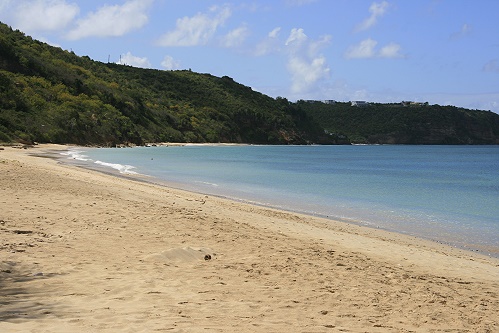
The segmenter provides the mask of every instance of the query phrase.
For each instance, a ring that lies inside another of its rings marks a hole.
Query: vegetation
[[[311,121],[305,112],[283,98],[273,99],[238,83],[226,76],[220,78],[207,74],[201,74],[188,71],[161,71],[93,61],[87,57],[79,57],[72,53],[34,40],[20,32],[0,24],[0,142],[17,141],[108,145],[153,142],[217,142],[283,144],[334,143],[334,138],[326,135],[321,127]]]
[[[284,98],[273,98],[254,91],[226,76],[220,77],[188,71],[162,71],[98,62],[35,40],[0,23],[0,142],[45,142],[90,145],[143,144],[149,142],[220,142],[274,144],[336,144],[343,143],[480,144],[499,143],[499,115],[490,112],[466,110],[453,107],[430,106],[410,107],[377,104],[366,107],[352,107],[346,103],[327,104],[302,102],[292,103]]]
[[[489,111],[470,110],[451,106],[427,105],[375,104],[359,107],[353,106],[349,103],[343,103],[327,104],[319,102],[312,103],[301,101],[297,101],[298,106],[319,122],[327,131],[336,135],[345,136],[353,143],[380,144],[499,144],[499,115]]]

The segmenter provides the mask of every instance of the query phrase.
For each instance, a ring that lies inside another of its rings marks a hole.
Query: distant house
[[[309,103],[319,103],[330,104],[332,105],[336,103],[336,101],[334,100],[304,100],[304,102]]]
[[[428,105],[428,102],[422,102],[406,101],[402,101],[401,104],[403,106],[424,106]]]
[[[362,107],[368,106],[369,104],[368,102],[364,101],[351,101],[351,106]]]

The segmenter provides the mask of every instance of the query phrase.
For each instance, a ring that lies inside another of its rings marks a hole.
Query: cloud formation
[[[246,26],[242,26],[240,27],[235,29],[231,31],[226,35],[222,38],[221,43],[222,46],[228,48],[232,48],[241,45],[249,34],[249,30]]]
[[[64,0],[35,0],[33,1],[16,1],[14,6],[10,5],[15,3],[11,1],[6,1],[1,4],[1,8],[6,10],[8,15],[14,18],[15,24],[20,30],[30,33],[41,31],[55,31],[65,28],[79,14],[79,7],[73,3],[68,3]]]
[[[157,43],[161,46],[166,46],[170,47],[177,46],[191,46],[206,45],[213,37],[218,29],[232,14],[230,8],[226,6],[221,7],[215,6],[209,10],[209,13],[199,13],[194,16],[177,19],[176,24],[176,28],[160,37]]]
[[[169,56],[165,56],[162,62],[161,61],[161,66],[167,70],[175,70],[180,69],[180,62],[176,61],[173,57]]]
[[[130,0],[121,5],[104,5],[95,12],[91,13],[84,19],[78,20],[77,27],[69,32],[66,37],[71,40],[76,40],[88,37],[113,37],[122,36],[132,31],[143,27],[148,21],[148,16],[147,12],[153,3],[153,0]]]
[[[317,40],[310,39],[305,33],[303,28],[292,28],[288,36],[284,41],[279,38],[281,33],[281,27],[277,27],[268,33],[267,37],[263,41],[258,44],[254,53],[257,56],[264,56],[273,53],[286,56],[287,60],[286,67],[291,76],[291,92],[298,95],[302,95],[314,88],[318,82],[329,77],[330,71],[326,58],[320,53],[321,49],[330,43],[331,37],[327,35]]]
[[[383,1],[380,3],[373,2],[370,7],[368,11],[372,14],[370,16],[358,25],[355,29],[356,32],[367,30],[376,24],[378,20],[378,18],[384,15],[389,6],[389,4],[387,1]]]
[[[357,45],[352,46],[345,52],[344,56],[346,59],[377,58],[401,58],[405,56],[401,52],[401,46],[396,43],[390,43],[384,46],[379,50],[376,49],[378,42],[370,38],[362,41]]]
[[[308,92],[316,83],[322,79],[328,78],[330,70],[324,56],[319,56],[310,60],[299,57],[290,57],[287,67],[292,76],[292,81],[291,92],[297,94],[302,94]]]
[[[304,33],[304,29],[300,28],[299,29],[295,28],[294,27],[291,31],[289,36],[285,43],[286,46],[290,46],[294,48],[298,48],[302,47],[305,42],[307,42],[308,38]]]
[[[256,46],[254,54],[256,56],[264,56],[269,54],[275,52],[279,51],[280,47],[280,45],[279,36],[281,31],[281,27],[277,27],[270,32],[268,33],[267,37]]]
[[[281,27],[278,27],[274,29],[270,32],[269,31],[268,37],[271,38],[276,38],[278,37],[281,30]]]
[[[150,62],[147,58],[148,57],[138,57],[131,54],[131,52],[127,52],[127,53],[121,56],[119,62],[118,60],[117,64],[126,65],[134,67],[145,68],[151,68],[152,66]]]
[[[378,42],[370,38],[367,39],[362,41],[357,45],[353,46],[349,48],[345,54],[345,58],[349,59],[356,58],[370,58],[374,57],[375,53],[374,49],[378,43]]]
[[[330,42],[331,36],[325,36],[318,41],[310,40],[302,28],[293,28],[285,43],[285,47],[288,53],[288,58],[287,67],[292,79],[291,92],[295,94],[303,94],[313,89],[319,81],[329,78],[330,70],[325,57],[320,52],[321,48]]]
[[[405,57],[400,53],[401,47],[399,44],[395,43],[392,42],[385,46],[381,48],[381,49],[378,54],[379,57],[384,58],[400,58]]]

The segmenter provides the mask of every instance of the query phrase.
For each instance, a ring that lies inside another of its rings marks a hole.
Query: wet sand
[[[403,235],[172,189],[124,177],[118,177],[59,163],[55,160],[35,156],[49,149],[62,149],[66,147],[44,145],[29,149],[6,148],[0,152],[0,332],[7,332],[325,332],[499,332],[499,260]]]

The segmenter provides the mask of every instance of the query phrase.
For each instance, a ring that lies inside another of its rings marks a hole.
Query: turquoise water
[[[438,241],[464,248],[475,250],[499,257],[499,146],[396,146],[392,145],[374,146],[205,146],[193,145],[178,147],[141,147],[130,149],[97,149],[73,150],[68,154],[82,163],[111,168],[123,173],[138,173],[152,176],[167,185],[202,193],[217,195],[264,205],[326,217],[407,234]]]

